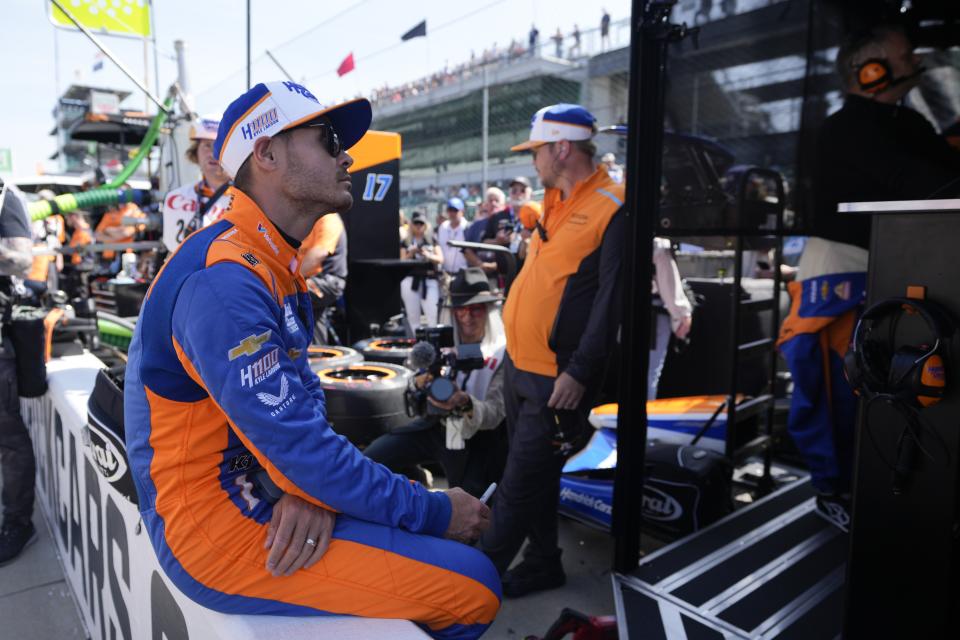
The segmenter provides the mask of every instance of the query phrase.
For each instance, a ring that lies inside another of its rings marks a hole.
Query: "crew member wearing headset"
[[[793,306],[780,331],[779,345],[792,373],[794,388],[787,428],[810,468],[812,482],[818,493],[818,512],[844,531],[849,525],[849,500],[856,402],[842,371],[842,363],[865,292],[871,217],[837,213],[837,203],[955,197],[960,190],[960,157],[921,114],[900,102],[919,81],[923,68],[906,33],[898,26],[882,25],[851,35],[838,50],[836,65],[846,94],[844,107],[825,120],[819,133],[814,184],[816,208],[811,233],[798,266],[797,281],[788,284]]]
[[[202,176],[199,181],[183,185],[169,192],[164,198],[161,211],[163,220],[163,241],[168,251],[174,251],[189,234],[218,220],[227,210],[230,200],[226,193],[231,183],[230,179],[214,156],[213,149],[220,121],[219,116],[212,115],[199,118],[191,125],[190,134],[191,143],[185,154],[186,159],[199,166]]]

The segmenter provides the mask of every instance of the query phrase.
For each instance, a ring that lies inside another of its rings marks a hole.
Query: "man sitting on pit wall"
[[[346,438],[335,433],[326,418],[324,395],[307,359],[313,315],[296,251],[322,214],[348,211],[352,205],[349,149],[364,135],[371,121],[370,103],[363,98],[325,109],[308,89],[292,82],[272,82],[255,86],[226,108],[214,149],[225,171],[234,178],[229,209],[222,219],[190,236],[164,266],[147,295],[130,349],[125,389],[126,443],[144,522],[163,570],[184,594],[204,606],[225,613],[301,615],[341,614],[414,620],[436,638],[479,638],[499,609],[500,587],[494,567],[480,552],[462,543],[475,541],[489,520],[489,508],[460,489],[432,493],[364,457]],[[273,509],[270,483],[254,482],[261,470],[283,492],[329,512],[325,529],[296,529],[290,543],[296,556],[312,556],[337,513],[331,541],[322,562],[276,579],[267,566],[265,544]]]

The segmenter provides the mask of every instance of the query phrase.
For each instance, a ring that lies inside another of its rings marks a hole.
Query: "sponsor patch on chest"
[[[287,329],[290,334],[295,334],[299,332],[300,328],[296,318],[296,315],[293,310],[291,304],[288,302],[284,304],[285,314],[285,322]]]

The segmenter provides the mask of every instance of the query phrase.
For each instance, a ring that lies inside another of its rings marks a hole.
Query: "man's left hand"
[[[564,372],[557,377],[552,394],[549,399],[547,404],[548,408],[563,410],[572,410],[576,409],[580,402],[585,391],[585,386],[568,374]]]
[[[310,568],[323,556],[329,545],[335,521],[335,514],[295,496],[284,494],[274,506],[272,519],[268,529],[265,548],[270,550],[265,566],[275,577],[288,576],[302,568]]]

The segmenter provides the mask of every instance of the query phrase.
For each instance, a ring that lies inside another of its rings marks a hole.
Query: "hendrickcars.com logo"
[[[601,499],[581,492],[576,491],[568,487],[562,489],[560,496],[562,500],[579,504],[604,514],[608,515],[612,515],[612,505],[607,503]]]

